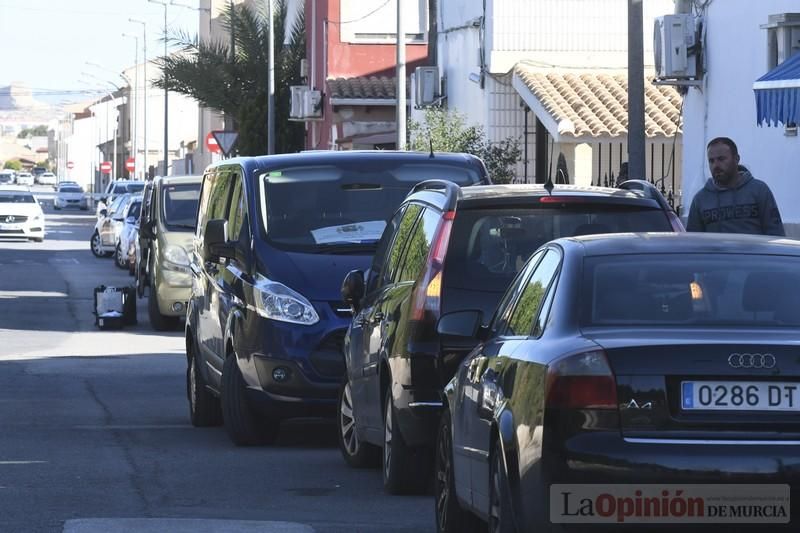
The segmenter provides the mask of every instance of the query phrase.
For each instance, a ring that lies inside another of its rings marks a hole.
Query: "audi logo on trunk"
[[[728,358],[728,363],[732,368],[759,369],[770,369],[776,366],[776,359],[772,354],[750,353],[732,353]]]

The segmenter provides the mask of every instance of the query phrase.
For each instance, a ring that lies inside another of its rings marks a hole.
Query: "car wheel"
[[[513,520],[510,503],[510,496],[508,493],[508,487],[507,478],[501,454],[499,448],[499,444],[495,442],[490,459],[489,515],[488,528],[489,533],[512,533],[514,530]]]
[[[238,446],[248,446],[270,444],[276,439],[279,427],[279,421],[258,417],[249,404],[245,392],[245,383],[238,366],[236,354],[230,354],[226,359],[223,366],[221,394],[221,404],[224,426],[232,442]]]
[[[120,243],[117,243],[114,256],[116,266],[121,269],[127,269],[126,258],[122,254]]]
[[[161,313],[158,306],[156,291],[152,291],[148,298],[148,314],[151,325],[156,331],[163,331],[176,330],[180,322],[179,317],[166,316]]]
[[[476,516],[462,508],[458,501],[455,489],[454,462],[453,463],[451,414],[446,409],[440,420],[437,436],[437,444],[435,460],[435,467],[434,488],[436,520],[438,533],[476,533],[485,527]]]
[[[372,467],[379,465],[379,448],[366,442],[362,442],[358,439],[353,412],[353,406],[350,382],[346,377],[339,390],[339,403],[337,412],[338,426],[338,439],[340,451],[346,463],[352,467],[357,468]]]
[[[108,256],[108,252],[104,251],[101,244],[101,240],[98,232],[95,231],[90,240],[90,245],[92,253],[97,257],[102,258]]]
[[[390,494],[398,495],[403,494],[418,494],[424,491],[428,484],[430,474],[428,455],[424,449],[415,449],[408,446],[405,442],[397,424],[397,417],[390,389],[386,392],[384,425],[383,464],[383,480],[385,490]]]
[[[190,342],[192,348],[188,356],[187,379],[187,394],[189,402],[191,424],[196,427],[203,427],[218,426],[222,424],[222,412],[219,398],[215,397],[206,387],[206,383],[202,374],[197,367],[197,358],[194,338]]]

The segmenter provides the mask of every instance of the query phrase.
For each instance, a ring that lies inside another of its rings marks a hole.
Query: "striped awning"
[[[769,126],[781,124],[787,125],[791,123],[800,124],[800,53],[794,55],[757,80],[753,85],[756,100],[757,114],[757,124],[762,126],[765,122]]]

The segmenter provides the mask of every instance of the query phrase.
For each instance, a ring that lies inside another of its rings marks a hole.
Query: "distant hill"
[[[33,109],[40,110],[48,108],[48,105],[35,99],[32,94],[31,90],[23,85],[15,83],[9,86],[0,87],[0,111],[12,111]]]

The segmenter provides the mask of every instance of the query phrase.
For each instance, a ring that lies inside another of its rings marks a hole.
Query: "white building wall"
[[[67,179],[78,182],[87,192],[92,190],[94,171],[97,163],[98,153],[96,146],[98,142],[97,128],[92,117],[72,120],[72,130],[66,141],[66,158],[74,164],[74,168],[66,171]]]
[[[800,189],[797,185],[800,174],[800,137],[785,136],[783,127],[757,127],[756,122],[756,108],[752,83],[767,71],[767,34],[758,26],[767,23],[769,14],[800,11],[798,0],[770,0],[755,2],[748,0],[727,0],[709,3],[707,15],[707,33],[705,47],[708,71],[704,77],[702,90],[690,89],[684,104],[683,198],[686,213],[691,200],[709,176],[705,148],[708,141],[717,136],[731,137],[738,145],[742,163],[750,169],[754,176],[767,182],[773,192],[790,236],[800,237]]]

